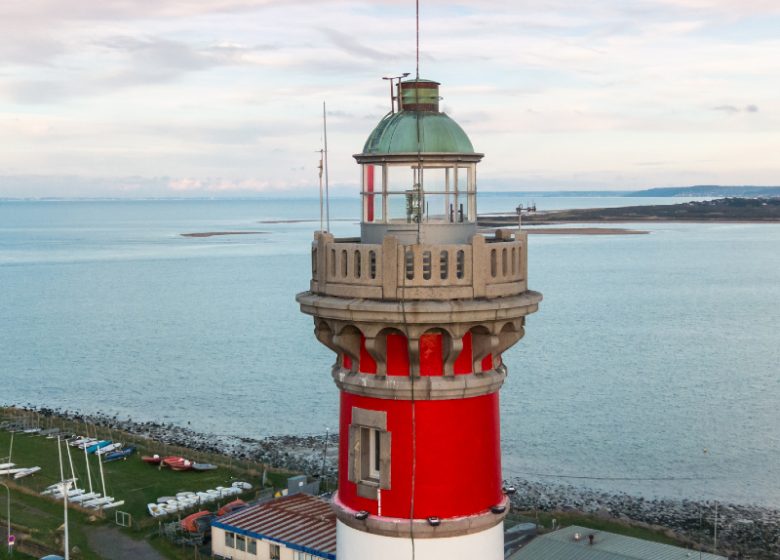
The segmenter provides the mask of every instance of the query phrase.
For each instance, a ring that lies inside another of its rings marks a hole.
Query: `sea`
[[[30,405],[176,424],[219,436],[318,435],[337,428],[337,391],[329,375],[333,354],[314,340],[312,319],[299,311],[294,295],[309,288],[311,234],[321,226],[318,199],[267,196],[240,200],[0,200],[0,404]],[[501,394],[504,475],[651,497],[707,499],[780,507],[780,225],[705,223],[625,224],[616,226],[648,230],[651,234],[606,236],[530,235],[529,286],[545,295],[539,311],[528,319],[525,338],[503,356],[510,374]],[[536,203],[537,210],[678,203],[681,198],[537,197],[505,193],[480,195],[479,212],[511,212],[519,204]],[[330,228],[338,237],[358,234],[359,204],[356,197],[330,200]],[[259,233],[201,238],[180,235],[208,231],[250,231]]]

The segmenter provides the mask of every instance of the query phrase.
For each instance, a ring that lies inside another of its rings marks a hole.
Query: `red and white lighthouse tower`
[[[333,503],[338,516],[337,551],[338,560],[469,559],[503,559],[503,521],[509,505],[502,488],[499,405],[499,391],[508,373],[501,354],[523,336],[525,316],[537,310],[542,294],[527,290],[527,235],[519,230],[498,230],[486,235],[477,230],[476,166],[484,155],[476,153],[462,128],[439,109],[439,83],[414,78],[398,85],[399,108],[382,119],[355,158],[362,169],[362,217],[360,238],[337,239],[327,232],[314,233],[311,290],[296,296],[303,312],[314,316],[316,338],[338,355],[331,373],[340,391],[339,487]]]

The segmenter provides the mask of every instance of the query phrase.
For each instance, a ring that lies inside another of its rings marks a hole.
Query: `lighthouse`
[[[360,168],[362,209],[359,238],[336,238],[325,230],[314,233],[311,288],[297,296],[302,312],[313,316],[315,337],[337,355],[331,373],[340,392],[338,490],[332,501],[337,517],[337,557],[341,560],[498,560],[503,559],[503,522],[510,505],[502,480],[500,437],[499,391],[509,372],[501,355],[524,336],[525,316],[536,311],[543,296],[527,287],[527,234],[518,228],[481,232],[477,225],[477,166],[484,155],[475,151],[465,131],[439,108],[439,82],[414,78],[397,84],[394,107],[370,133],[361,153],[354,156]]]

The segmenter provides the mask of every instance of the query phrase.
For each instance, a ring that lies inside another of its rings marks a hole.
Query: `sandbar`
[[[270,232],[262,231],[216,231],[214,232],[205,232],[185,233],[181,233],[180,236],[187,237],[202,238],[215,236],[238,235],[264,234],[268,234]]]

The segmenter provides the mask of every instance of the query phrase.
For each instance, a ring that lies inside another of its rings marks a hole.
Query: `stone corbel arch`
[[[521,318],[505,323],[501,328],[498,334],[499,343],[495,353],[500,354],[518,342],[524,335],[524,318]]]
[[[418,338],[418,346],[419,344],[419,338],[427,334],[441,335],[442,339],[442,374],[446,376],[447,374],[447,364],[451,359],[454,364],[454,360],[462,347],[462,341],[460,341],[460,348],[453,352],[454,340],[452,333],[446,328],[437,326],[435,327],[429,327],[421,333]],[[449,371],[454,372],[453,367]],[[453,353],[455,354],[455,358],[452,357]],[[454,376],[454,373],[449,374]]]
[[[354,324],[345,324],[333,338],[333,342],[338,348],[340,352],[350,357],[351,363],[350,372],[357,373],[360,359],[361,332]]]
[[[499,346],[499,336],[492,333],[485,325],[478,325],[470,329],[472,336],[472,370],[475,374],[481,372],[481,364],[483,359],[489,355],[495,354],[496,350]]]
[[[444,377],[452,377],[455,375],[454,370],[454,365],[463,350],[463,338],[469,330],[461,325],[454,325],[447,329],[450,336],[450,345],[449,352],[445,354],[444,367]]]
[[[405,334],[402,330],[394,327],[384,327],[376,333],[372,342],[373,350],[379,358],[374,357],[374,353],[371,353],[377,364],[377,375],[383,377],[387,375],[387,334],[398,334],[407,338],[407,352],[409,352],[409,341],[410,337]],[[410,372],[412,371],[411,352],[408,356],[410,368]],[[368,351],[368,338],[366,341]]]
[[[387,374],[386,349],[386,339],[382,333],[384,329],[382,326],[374,325],[361,325],[363,334],[365,341],[365,349],[376,364],[376,377],[384,378]]]

